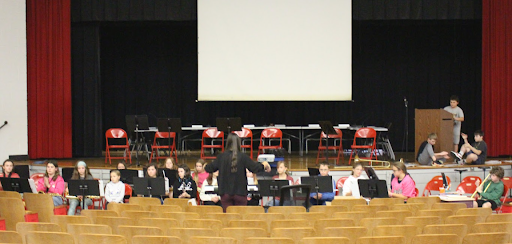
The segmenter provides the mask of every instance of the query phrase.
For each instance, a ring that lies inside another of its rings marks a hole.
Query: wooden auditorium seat
[[[421,228],[420,230],[417,226],[411,225],[381,225],[374,228],[372,236],[401,236],[405,237],[406,241],[406,243],[411,243],[412,240],[416,235],[421,234]]]
[[[160,199],[151,197],[137,197],[131,196],[133,197],[130,197],[129,205],[137,205],[141,206],[143,211],[149,211],[150,206],[161,206],[162,204]]]
[[[25,237],[26,243],[31,244],[74,244],[75,242],[73,236],[68,233],[58,232],[35,231],[34,231],[30,231],[26,233]]]
[[[80,234],[78,244],[92,244],[90,243],[97,244],[113,244],[111,243],[120,244],[127,244],[127,241],[125,237],[120,235],[116,235],[96,234]]]
[[[148,211],[155,212],[181,212],[183,211],[182,207],[181,207],[177,205],[152,205],[148,206]]]
[[[276,228],[272,229],[271,233],[271,237],[281,237],[290,238],[294,240],[297,244],[302,238],[307,237],[313,237],[316,235],[314,229],[310,227],[302,228],[298,227],[294,228]]]
[[[331,206],[323,205],[313,205],[315,206],[311,206],[309,210],[310,213],[322,212],[330,214],[337,212],[347,212],[348,210],[347,206],[337,205],[329,205]]]
[[[468,229],[467,225],[463,224],[442,224],[438,225],[428,225],[423,228],[423,234],[455,234],[462,238],[468,233]]]
[[[301,206],[272,206],[268,208],[268,213],[280,213],[284,214],[286,218],[291,214],[294,213],[304,213],[306,212],[306,208]]]
[[[3,230],[5,231],[0,231],[0,241],[3,243],[23,243],[23,241],[21,236],[18,232],[14,231],[7,231]]]
[[[137,235],[132,237],[131,243],[134,244],[183,244],[182,239],[176,236],[155,236],[141,235]]]
[[[158,213],[153,215],[153,218],[163,218],[176,219],[179,223],[180,226],[183,226],[183,222],[186,220],[200,219],[200,217],[198,213],[189,212],[191,213],[183,212],[166,212],[162,213]]]
[[[194,236],[189,239],[190,241],[190,243],[199,244],[235,244],[239,243],[235,238],[225,237],[208,237],[198,236]]]
[[[167,235],[170,236],[178,236],[182,239],[183,243],[190,243],[189,237],[190,238],[195,236],[212,237],[217,237],[219,236],[219,232],[212,230],[214,229],[204,228],[169,228],[167,231]]]
[[[390,211],[377,211],[375,217],[380,218],[395,218],[397,219],[399,223],[403,223],[404,219],[407,217],[412,217],[413,215],[411,211],[388,210]]]
[[[112,233],[117,235],[118,234],[119,234],[118,226],[123,225],[133,225],[134,221],[133,219],[125,217],[96,217],[96,224],[108,225],[109,226],[112,228]]]
[[[418,235],[413,238],[412,244],[427,244],[431,243],[440,244],[460,244],[462,239],[458,235],[454,234],[421,234],[423,235]]]
[[[360,237],[367,236],[371,236],[371,234],[366,227],[328,227],[323,230],[323,232],[317,236],[330,237],[345,237],[349,239],[350,239],[350,243],[356,243],[357,239]]]
[[[223,224],[224,227],[228,227],[230,221],[235,220],[242,220],[243,218],[241,214],[237,213],[209,213],[204,216],[203,217],[203,218],[208,219],[220,220]]]
[[[227,209],[226,213],[232,213],[245,214],[243,215],[252,213],[261,214],[265,213],[265,209],[261,206],[229,206]]]
[[[36,231],[51,232],[62,232],[62,230],[60,226],[56,224],[52,223],[32,223],[20,222],[16,224],[16,230],[22,237],[23,243],[27,243],[25,238],[27,233],[30,232]]]
[[[350,239],[349,239],[345,237],[305,237],[298,243],[303,244],[350,244]]]
[[[322,233],[325,228],[332,227],[354,227],[355,225],[354,220],[346,218],[345,219],[341,218],[334,218],[330,219],[322,219],[316,220],[314,226],[316,233]]]
[[[361,211],[349,211],[347,212],[338,212],[334,213],[333,218],[347,219],[351,219],[354,221],[354,225],[356,225],[356,226],[360,224],[360,220],[364,218],[368,218],[372,216],[369,212]]]
[[[365,218],[360,221],[360,226],[364,227],[368,229],[369,233],[373,233],[373,229],[378,226],[383,225],[399,225],[403,224],[401,223],[395,218]]]
[[[154,236],[160,236],[164,235],[164,230],[163,232],[162,228],[150,226],[134,226],[124,225],[120,225],[118,226],[119,234],[125,237],[128,243],[132,243],[132,237],[135,236],[139,235]]]
[[[233,220],[229,222],[228,227],[231,228],[260,228],[265,230],[266,232],[265,236],[268,236],[269,232],[270,234],[270,229],[268,225],[265,221],[259,220]]]
[[[352,207],[356,205],[366,205],[367,203],[365,199],[359,198],[344,198],[342,199],[334,199],[331,203],[332,206],[338,206],[338,205],[347,207],[348,211],[353,211]]]
[[[212,229],[217,232],[221,232],[219,231],[223,228],[223,224],[220,220],[204,219],[187,219],[183,221],[183,228],[207,228]]]
[[[240,227],[242,228],[225,228],[220,231],[220,236],[223,237],[228,237],[236,239],[239,243],[243,243],[243,242],[246,238],[255,237],[266,237],[268,236],[267,231],[266,229],[258,228],[244,228]]]
[[[165,231],[169,228],[177,227],[181,227],[181,225],[176,219],[162,218],[140,218],[134,222],[134,225],[141,226],[156,226],[160,228]]]
[[[377,237],[362,237],[358,238],[356,244],[376,244],[374,243],[383,244],[406,244],[406,240],[405,237],[401,236],[379,236]]]
[[[22,202],[21,198],[0,197],[0,215],[5,221],[6,230],[16,231],[16,227],[17,223],[20,223],[28,221],[38,221],[38,215],[36,212],[26,211]]]
[[[67,227],[67,232],[72,235],[75,239],[75,243],[78,243],[80,234],[102,234],[111,235],[112,233],[112,229],[111,227],[107,225],[91,224],[68,224]]]

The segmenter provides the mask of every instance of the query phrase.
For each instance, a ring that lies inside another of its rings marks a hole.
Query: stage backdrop
[[[374,1],[361,1],[367,5],[354,4],[354,19],[352,24],[353,102],[197,102],[197,24],[195,20],[195,8],[185,2],[173,1],[164,3],[160,1],[146,2],[124,0],[119,2],[99,1],[99,5],[91,5],[86,1],[73,1],[72,49],[73,67],[73,156],[101,156],[105,130],[112,127],[125,127],[125,114],[148,114],[153,126],[157,117],[181,117],[184,125],[198,124],[214,125],[216,117],[231,116],[241,116],[244,123],[267,125],[271,123],[283,123],[289,125],[304,125],[322,120],[330,120],[336,123],[368,124],[384,126],[391,124],[390,137],[395,150],[403,150],[405,119],[404,96],[409,100],[409,150],[413,152],[414,138],[414,108],[440,108],[448,105],[450,95],[459,94],[466,117],[462,130],[470,133],[481,126],[481,23],[478,4],[473,5],[474,1],[454,1],[455,4],[418,5],[411,1],[402,1],[397,5],[389,4],[397,1],[387,1],[383,8],[374,5]],[[256,85],[250,89],[267,89]],[[127,6],[115,5],[130,2]],[[314,87],[320,90],[326,87]]]
[[[512,99],[509,97],[512,92],[512,47],[512,35],[512,1],[487,0],[483,0],[482,23],[482,123],[485,134],[484,139],[487,143],[489,149],[488,156],[512,155],[512,128],[509,123],[512,121]]]

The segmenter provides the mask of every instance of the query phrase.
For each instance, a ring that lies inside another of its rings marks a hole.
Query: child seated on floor
[[[417,160],[421,165],[425,165],[442,164],[445,160],[449,158],[448,154],[449,153],[445,151],[438,153],[434,153],[434,146],[436,142],[438,136],[434,133],[430,133],[426,142],[425,140],[420,146],[418,151]]]

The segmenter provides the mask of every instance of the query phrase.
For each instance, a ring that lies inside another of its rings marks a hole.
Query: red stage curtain
[[[29,157],[33,159],[38,158],[68,158],[72,157],[71,70],[71,61],[70,28],[71,24],[70,13],[70,0],[26,0],[27,48],[28,125]]]
[[[512,155],[512,127],[510,123],[512,120],[512,97],[511,99],[512,90],[512,1],[505,0],[483,0],[482,15],[482,120],[482,128],[485,133],[484,139],[488,145],[488,156]]]

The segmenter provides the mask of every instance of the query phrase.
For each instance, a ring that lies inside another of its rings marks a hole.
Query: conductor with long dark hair
[[[241,139],[235,134],[230,133],[227,138],[225,151],[217,156],[213,163],[207,165],[205,169],[209,174],[219,170],[218,183],[222,206],[225,212],[228,206],[237,205],[247,205],[247,184],[246,169],[254,173],[262,171],[270,172],[270,166],[267,162],[259,163],[255,162],[248,156],[240,151]]]

